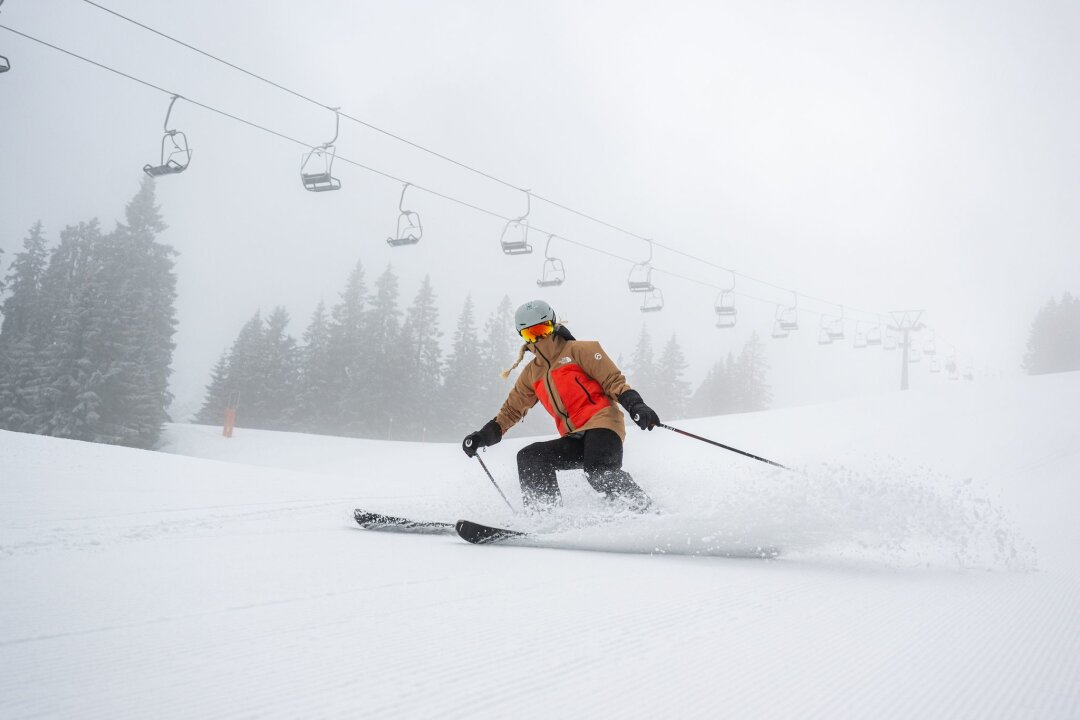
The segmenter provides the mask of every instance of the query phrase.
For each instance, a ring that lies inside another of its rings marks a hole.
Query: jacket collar
[[[550,335],[540,339],[535,343],[528,345],[528,348],[532,353],[549,361],[554,360],[566,345],[568,340],[556,333]]]

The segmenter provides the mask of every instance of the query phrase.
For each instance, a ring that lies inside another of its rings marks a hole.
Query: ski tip
[[[459,520],[455,525],[455,530],[461,538],[473,544],[487,544],[499,542],[509,539],[525,537],[529,533],[485,525],[467,520]]]

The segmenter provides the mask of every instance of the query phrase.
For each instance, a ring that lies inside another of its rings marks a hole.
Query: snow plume
[[[664,553],[781,557],[810,560],[842,559],[891,566],[1027,571],[1036,569],[1036,550],[1013,530],[1001,509],[977,494],[970,479],[959,481],[904,467],[896,461],[878,462],[873,474],[830,464],[790,471],[748,468],[708,485],[699,480],[660,499],[666,514],[618,523],[616,533],[609,523],[602,531],[573,531],[586,546],[610,537],[604,549]]]

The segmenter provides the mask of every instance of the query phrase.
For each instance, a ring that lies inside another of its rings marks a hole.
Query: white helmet
[[[515,321],[516,329],[519,333],[524,329],[545,322],[550,321],[554,323],[556,319],[554,311],[547,302],[540,300],[533,300],[522,305],[515,311]]]

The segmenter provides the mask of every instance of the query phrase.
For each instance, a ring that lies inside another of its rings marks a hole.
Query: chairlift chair
[[[934,355],[937,353],[935,337],[931,337],[925,341],[922,350],[923,354],[928,355]]]
[[[561,285],[565,279],[565,271],[563,263],[561,259],[554,257],[549,254],[551,240],[555,236],[552,234],[548,236],[545,248],[545,258],[542,270],[541,276],[537,281],[538,287],[556,287]]]
[[[853,349],[864,349],[868,347],[867,333],[861,330],[861,325],[857,320],[855,332],[853,339]]]
[[[832,340],[843,340],[845,337],[844,310],[842,305],[840,308],[841,312],[839,317],[834,317],[830,323],[827,330],[829,335]]]
[[[532,254],[533,248],[528,242],[528,235],[529,231],[528,216],[531,210],[531,192],[526,189],[527,208],[525,213],[520,217],[507,221],[500,236],[500,244],[503,252],[508,255]]]
[[[632,292],[636,292],[647,293],[653,291],[654,287],[651,281],[652,268],[651,264],[653,252],[653,245],[651,240],[647,240],[649,247],[649,256],[647,260],[643,262],[634,264],[631,268],[628,277],[628,289]]]
[[[964,367],[963,373],[963,377],[965,381],[973,381],[974,379],[973,367],[970,363],[966,363]]]
[[[830,329],[833,320],[830,316],[822,315],[820,321],[818,338],[817,341],[819,345],[825,345],[832,344],[834,339]]]
[[[637,263],[632,267],[628,276],[628,287],[631,292],[638,292],[645,293],[653,291],[654,287],[651,281],[651,275],[652,269],[651,264],[647,263]]]
[[[775,315],[776,323],[780,329],[787,333],[793,332],[799,330],[797,304],[797,293],[793,293],[794,300],[792,306],[778,306]]]
[[[798,325],[797,320],[794,316],[794,307],[790,307],[778,305],[775,312],[771,337],[775,339],[782,339],[787,338],[792,331],[798,329]]]
[[[148,164],[144,165],[143,170],[148,176],[155,177],[180,173],[187,169],[191,161],[192,151],[188,144],[186,136],[182,131],[168,129],[172,109],[179,95],[172,95],[163,126],[164,134],[162,138],[159,164],[155,165]],[[168,148],[170,142],[172,147]]]
[[[735,327],[737,319],[737,309],[734,302],[734,295],[733,290],[722,290],[718,296],[714,304],[714,310],[717,317],[716,328],[731,328]]]
[[[663,293],[660,289],[655,287],[645,292],[640,310],[644,313],[661,311],[664,305]]]
[[[940,360],[936,357],[932,357],[929,364],[929,373],[941,373],[941,364]]]
[[[404,208],[403,204],[406,191],[410,184],[405,182],[399,201],[399,215],[395,236],[386,238],[387,245],[395,247],[417,244],[421,239],[423,232],[422,224],[418,213]]]
[[[908,362],[912,364],[921,362],[922,357],[922,353],[920,349],[916,346],[912,345],[909,349],[908,354]]]
[[[333,163],[336,156],[336,148],[334,144],[338,138],[340,123],[340,112],[335,107],[335,134],[331,140],[319,146],[312,147],[309,152],[304,155],[301,164],[301,175],[302,183],[305,189],[312,192],[321,192],[339,190],[342,182],[332,175]]]
[[[877,346],[882,345],[882,331],[880,325],[875,325],[868,330],[866,334],[866,344],[869,346]]]

